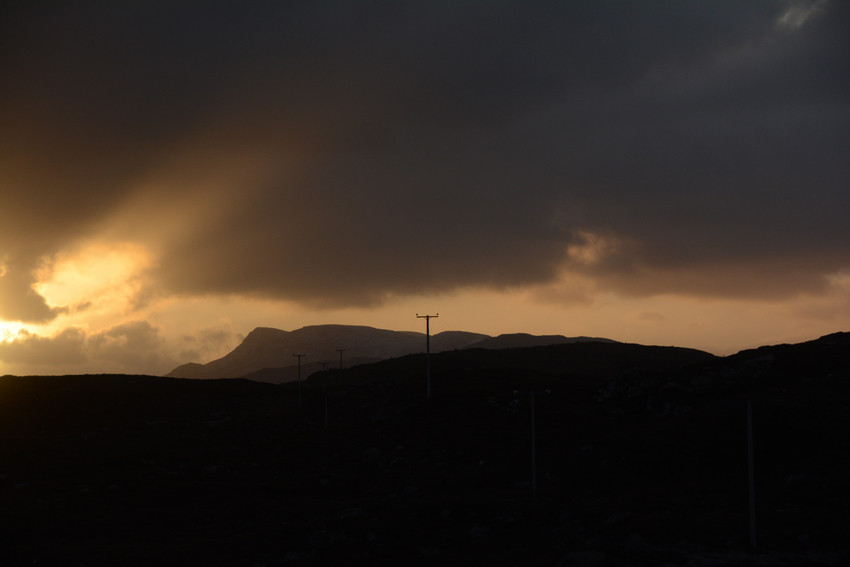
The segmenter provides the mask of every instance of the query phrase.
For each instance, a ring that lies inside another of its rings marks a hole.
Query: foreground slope
[[[301,408],[293,384],[274,385],[242,380],[188,380],[131,376],[0,377],[0,548],[5,564],[74,565],[341,565],[345,564],[644,565],[841,565],[850,553],[846,445],[850,427],[850,334],[840,333],[802,344],[766,347],[723,358],[687,349],[592,343],[500,350],[457,350],[433,355],[433,399],[424,397],[424,355],[411,355],[340,371],[319,372],[305,382]],[[750,555],[747,504],[746,402],[753,403],[759,554]],[[535,390],[537,499],[531,499],[530,390]]]

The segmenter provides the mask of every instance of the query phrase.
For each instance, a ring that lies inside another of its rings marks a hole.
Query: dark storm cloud
[[[840,2],[657,2],[187,3],[107,3],[45,10],[23,7],[5,19],[2,62],[9,87],[0,94],[2,208],[0,234],[7,257],[32,260],[84,235],[139,201],[139,191],[161,191],[141,212],[163,255],[156,274],[166,292],[251,294],[330,304],[369,304],[389,294],[442,290],[468,285],[500,287],[550,281],[565,266],[618,290],[631,293],[782,294],[817,288],[824,274],[850,266],[847,249],[850,109],[848,4]],[[593,263],[567,258],[567,247],[584,245],[588,233],[620,243]],[[799,27],[779,24],[782,15],[796,6],[798,16]],[[246,163],[254,165],[253,175],[231,179]]]

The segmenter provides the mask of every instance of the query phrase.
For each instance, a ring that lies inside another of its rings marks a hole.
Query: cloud
[[[0,341],[0,359],[5,363],[13,365],[48,367],[52,368],[71,367],[84,363],[87,359],[85,352],[85,334],[82,330],[74,328],[67,328],[54,337],[48,338],[33,334],[25,330],[19,331],[13,341]]]
[[[32,323],[43,323],[53,319],[66,310],[48,306],[44,298],[34,290],[33,286],[36,282],[32,269],[17,262],[0,263],[0,305],[0,319]]]
[[[5,372],[42,373],[46,374],[67,373],[103,372],[164,374],[187,359],[174,352],[178,347],[172,347],[157,327],[146,321],[131,321],[93,333],[74,327],[67,328],[52,336],[44,336],[22,329],[15,334],[0,340],[0,358]],[[210,328],[190,340],[198,346],[195,353],[201,357],[208,357],[226,339],[214,335]]]
[[[0,369],[5,373],[47,374],[68,373],[136,373],[163,375],[179,365],[190,361],[205,362],[222,356],[234,348],[244,337],[234,332],[229,321],[223,320],[192,330],[185,330],[177,336],[169,335],[168,329],[144,320],[137,320],[111,326],[95,332],[76,327],[67,327],[51,335],[43,335],[24,329],[6,332],[0,338]]]
[[[177,359],[183,362],[206,362],[210,359],[225,354],[231,350],[235,344],[241,343],[245,336],[235,334],[228,322],[219,322],[218,324],[205,327],[192,334],[183,334],[178,342],[179,346],[179,352]]]
[[[640,311],[630,315],[629,318],[637,321],[649,323],[654,324],[662,323],[666,321],[666,317],[662,314],[657,312],[647,311]]]
[[[167,361],[164,353],[165,344],[159,335],[159,330],[146,321],[136,321],[115,326],[107,330],[89,336],[87,342],[87,349],[90,357],[125,369],[161,367],[172,363],[171,359]]]
[[[825,0],[806,0],[804,1],[792,2],[776,21],[777,26],[781,28],[795,30],[803,26],[807,20],[817,13],[825,5]]]
[[[565,272],[597,289],[636,295],[671,293],[728,297],[783,297],[823,289],[823,276],[850,266],[847,181],[850,114],[846,97],[850,59],[846,3],[709,2],[655,3],[578,2],[355,5],[335,2],[299,5],[258,2],[249,6],[187,2],[54,9],[42,14],[22,6],[2,25],[6,48],[0,59],[10,85],[0,96],[0,192],[0,252],[26,267],[84,239],[106,238],[139,243],[156,259],[148,266],[147,294],[234,295],[295,300],[314,306],[377,305],[387,297],[482,286],[495,289],[556,284]],[[0,318],[45,321],[56,314],[32,289],[28,270],[11,266],[0,282]],[[122,359],[113,347],[128,340],[152,356],[154,338],[135,326],[92,342],[102,356]],[[794,30],[776,28],[785,17]]]

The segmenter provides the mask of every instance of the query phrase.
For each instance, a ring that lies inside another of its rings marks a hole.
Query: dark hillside
[[[560,335],[533,335],[525,333],[514,333],[510,334],[504,334],[494,337],[488,337],[471,344],[468,348],[486,348],[491,349],[514,348],[522,348],[536,346],[547,346],[557,344],[561,344],[579,342],[616,342],[609,339],[582,337],[567,337]]]
[[[769,347],[722,358],[687,349],[599,343],[577,343],[524,349],[451,351],[432,356],[432,400],[425,401],[424,355],[411,355],[340,371],[317,373],[302,384],[302,407],[298,406],[296,384],[273,385],[244,380],[186,380],[132,376],[0,377],[0,549],[3,565],[347,565],[359,564],[492,565],[840,565],[848,558],[850,531],[846,441],[850,432],[850,340],[844,333],[802,344]],[[747,508],[746,400],[753,404],[759,547],[758,556],[750,553]],[[532,499],[530,390],[535,390],[536,499]]]

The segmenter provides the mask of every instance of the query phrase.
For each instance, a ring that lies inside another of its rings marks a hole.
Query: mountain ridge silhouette
[[[301,364],[301,377],[321,369],[323,361],[336,368],[340,362],[339,349],[343,349],[343,366],[367,363],[425,351],[426,333],[410,331],[396,331],[360,325],[327,324],[306,326],[292,331],[287,331],[269,327],[258,327],[251,331],[239,345],[223,357],[204,364],[192,362],[175,367],[164,377],[203,379],[228,378],[247,378],[260,381],[278,383],[296,380],[298,376],[298,364],[293,355],[304,354]],[[567,337],[560,335],[532,335],[525,333],[503,334],[495,337],[485,334],[453,330],[432,334],[430,338],[431,351],[435,353],[452,350],[471,348],[497,349],[591,341],[616,342],[609,339],[585,337]]]

